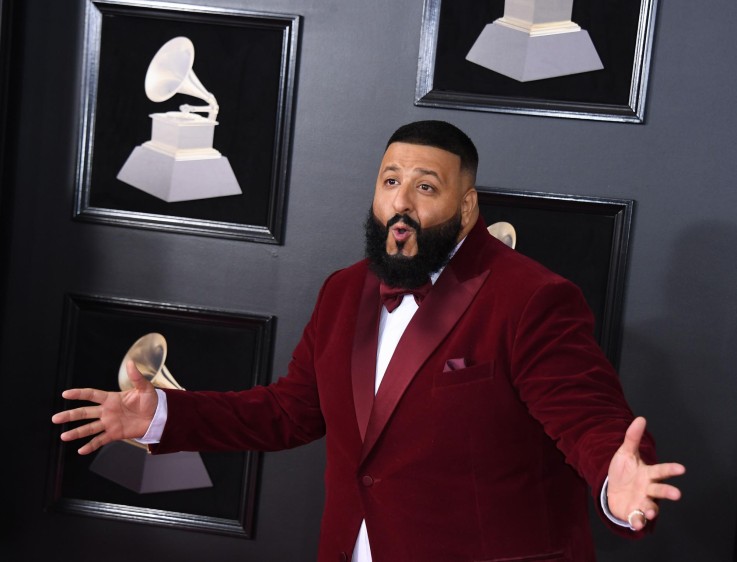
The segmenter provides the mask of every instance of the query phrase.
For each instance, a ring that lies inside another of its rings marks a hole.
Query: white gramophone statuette
[[[186,37],[176,37],[164,44],[152,59],[145,78],[145,91],[148,98],[156,103],[167,101],[176,94],[185,94],[204,100],[208,105],[202,106],[181,105],[178,111],[151,114],[152,126],[152,136],[150,140],[135,148],[117,175],[117,179],[168,202],[193,200],[241,194],[242,192],[228,159],[212,147],[219,108],[215,96],[204,87],[193,71],[194,55],[194,44]],[[207,112],[207,117],[200,116],[198,112]]]

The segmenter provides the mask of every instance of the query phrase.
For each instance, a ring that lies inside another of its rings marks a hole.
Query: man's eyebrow
[[[430,175],[438,179],[439,180],[441,179],[439,175],[436,171],[430,169],[420,168],[416,168],[415,171],[420,173],[423,175]]]
[[[424,175],[429,175],[441,180],[440,175],[435,171],[431,169],[421,168],[416,168],[412,171]],[[389,164],[382,169],[382,173],[391,172],[397,172],[401,171],[401,167],[393,164]]]

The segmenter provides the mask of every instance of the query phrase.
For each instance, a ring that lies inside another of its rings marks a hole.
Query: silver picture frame
[[[605,68],[600,70],[525,82],[519,81],[469,61],[466,56],[483,29],[505,13],[505,0],[488,0],[481,2],[470,0],[424,0],[415,100],[417,106],[539,116],[633,123],[644,123],[648,77],[650,69],[657,0],[576,0],[573,4],[573,20],[590,35]]]
[[[301,16],[145,0],[85,0],[84,42],[81,51],[80,120],[73,218],[77,220],[138,228],[276,244],[282,244]],[[115,177],[133,148],[151,137],[150,113],[172,110],[193,97],[178,95],[164,103],[153,103],[143,89],[147,68],[160,46],[177,35],[192,38],[197,50],[194,68],[203,84],[217,94],[220,107],[214,147],[227,156],[243,192],[239,195],[169,203],[136,189]]]

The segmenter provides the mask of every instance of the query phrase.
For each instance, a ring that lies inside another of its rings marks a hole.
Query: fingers
[[[54,414],[51,419],[52,423],[59,424],[86,419],[100,418],[101,410],[97,405],[93,407],[83,407],[67,410]],[[66,390],[62,393],[62,397],[69,400],[82,400],[101,404],[106,400],[108,393],[100,390],[89,388],[71,389]]]
[[[655,519],[659,513],[658,500],[665,500],[676,501],[681,499],[681,490],[675,486],[661,482],[661,480],[685,474],[685,467],[678,463],[664,463],[647,467],[647,477],[649,481],[645,490],[645,494],[629,512],[627,519],[632,529],[638,531],[644,528],[648,521]]]
[[[640,416],[634,419],[626,431],[624,440],[619,450],[625,453],[636,456],[639,454],[639,446],[646,427],[646,422],[645,418]]]
[[[135,363],[131,358],[125,363],[125,369],[128,374],[128,379],[136,390],[143,391],[147,390],[147,388],[151,383],[138,369]]]
[[[101,407],[97,406],[87,406],[60,412],[52,416],[52,423],[59,424],[82,420],[99,418],[101,414]]]
[[[96,389],[88,388],[77,388],[65,390],[62,394],[62,397],[69,400],[83,400],[93,402],[100,404],[105,401],[108,394],[108,392]]]
[[[658,516],[659,510],[659,506],[653,501],[649,499],[640,502],[631,508],[629,511],[626,519],[632,530],[638,531],[643,529],[647,525],[648,521],[654,520]]]
[[[661,482],[675,476],[679,476],[685,473],[685,467],[679,463],[661,463],[663,464],[652,465],[647,467],[650,482],[647,487],[646,493],[649,498],[664,499],[675,501],[681,499],[681,492],[677,487],[670,484],[666,484]]]
[[[678,501],[681,497],[681,492],[677,487],[667,484],[655,483],[648,486],[648,497],[660,499],[665,499],[673,501]]]
[[[89,442],[78,449],[79,454],[84,455],[91,453],[116,439],[122,434],[122,428],[117,428],[109,435],[110,426],[99,419],[103,416],[115,426],[121,423],[122,393],[113,393],[91,388],[77,388],[67,390],[62,393],[63,398],[70,400],[84,400],[95,404],[58,412],[52,416],[51,421],[56,424],[63,424],[87,420],[92,420],[90,422],[68,430],[62,433],[60,439],[65,442],[92,436]],[[127,367],[131,379],[136,387],[142,387],[150,384],[141,374],[131,361]],[[148,390],[145,388],[137,388],[137,390]]]
[[[60,437],[62,441],[70,441],[92,435],[95,435],[104,431],[104,425],[98,420],[93,422],[74,428],[62,433]]]
[[[134,386],[138,386],[139,382],[145,378],[143,376],[132,359],[126,362],[126,369],[128,377],[131,382]]]
[[[91,435],[97,435],[93,439],[78,450],[79,454],[88,454],[96,450],[109,441],[104,432],[104,424],[99,420],[103,409],[99,406],[86,406],[56,413],[52,417],[52,423],[61,424],[83,420],[93,419],[94,421],[66,431],[60,435],[60,439],[65,442],[87,437]],[[93,389],[72,389],[64,392],[63,397],[70,399],[80,399],[103,402],[105,392]]]
[[[107,433],[104,432],[99,434],[92,439],[87,443],[78,449],[78,454],[82,455],[86,455],[91,453],[97,450],[108,443],[113,441],[108,437]]]
[[[77,450],[80,455],[85,455],[93,452],[101,447],[111,441],[105,431],[104,425],[99,419],[89,423],[69,430],[64,432],[60,435],[60,439],[65,442],[71,441],[93,435],[96,435],[92,440]],[[87,419],[98,416],[89,413],[100,408],[82,408],[61,412],[52,417],[53,423],[64,423],[81,419]]]
[[[662,480],[676,476],[680,476],[686,472],[685,466],[679,463],[662,463],[649,466],[649,477],[653,480]]]
[[[628,507],[616,512],[621,514],[628,514],[627,519],[633,529],[639,530],[645,526],[648,520],[652,520],[657,517],[660,509],[657,501],[664,499],[675,501],[681,499],[681,491],[673,485],[656,482],[652,482],[646,486],[645,494],[640,494],[632,495],[622,507]],[[640,525],[634,524],[638,516],[642,519]],[[608,497],[610,509],[613,507],[612,498]],[[638,515],[638,511],[643,513]],[[612,513],[616,513],[613,509]],[[622,515],[618,515],[621,519]]]
[[[648,516],[648,513],[643,510],[639,509],[635,509],[630,512],[627,518],[627,520],[631,528],[635,531],[639,531],[643,529],[646,525],[648,520],[654,518],[656,515]]]

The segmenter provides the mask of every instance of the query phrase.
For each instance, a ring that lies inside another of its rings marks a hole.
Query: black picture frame
[[[581,289],[595,317],[595,335],[602,349],[615,368],[619,359],[622,317],[629,243],[635,200],[559,194],[478,187],[480,211],[488,225],[501,221],[510,222],[514,227],[517,235],[516,250],[535,260],[578,285]]]
[[[103,296],[67,294],[65,298],[57,389],[58,402],[55,411],[80,406],[60,398],[63,389],[81,387],[118,390],[118,369],[126,353],[137,339],[147,333],[158,332],[166,337],[168,349],[165,365],[176,381],[185,388],[192,390],[238,391],[266,383],[270,376],[275,317]],[[52,440],[53,446],[49,471],[48,506],[53,511],[227,535],[247,539],[253,538],[261,454],[255,452],[199,453],[214,486],[205,488],[141,493],[89,470],[99,452],[83,456],[76,454],[79,443],[62,443],[57,436]]]
[[[647,85],[651,56],[657,0],[574,0],[572,20],[588,33],[604,66],[602,70],[526,82],[521,82],[466,60],[466,55],[485,26],[504,15],[505,0],[478,2],[471,0],[425,0],[423,14],[415,98],[415,105],[480,111],[632,123],[644,122]]]
[[[82,54],[81,121],[73,217],[77,220],[275,244],[281,244],[286,201],[291,131],[297,64],[300,16],[140,0],[86,0],[85,33]],[[193,70],[204,87],[216,96],[220,108],[212,146],[228,159],[242,194],[196,200],[167,202],[115,178],[133,149],[152,138],[150,114],[177,111],[181,104],[204,105],[201,99],[180,92],[159,104],[148,99],[143,85],[147,70],[155,54],[167,41],[178,36],[187,36],[196,47]]]
[[[14,6],[11,0],[0,0],[0,125],[0,175],[4,175],[7,148],[6,145],[6,138],[8,134],[8,102],[10,86],[11,46],[12,21]],[[0,204],[4,203],[5,199],[2,195],[2,186],[0,186]],[[0,211],[4,210],[0,207]]]
[[[0,259],[6,264],[10,262],[10,253],[12,233],[12,210],[13,196],[11,187],[12,180],[7,162],[12,161],[13,154],[11,150],[11,145],[8,141],[11,131],[15,126],[15,116],[11,121],[8,109],[10,104],[12,76],[11,68],[14,56],[12,51],[14,47],[12,39],[14,12],[17,8],[12,0],[0,0],[0,223]],[[6,270],[0,277],[0,289],[5,295],[10,272]],[[0,305],[0,317],[5,317],[5,303]]]

